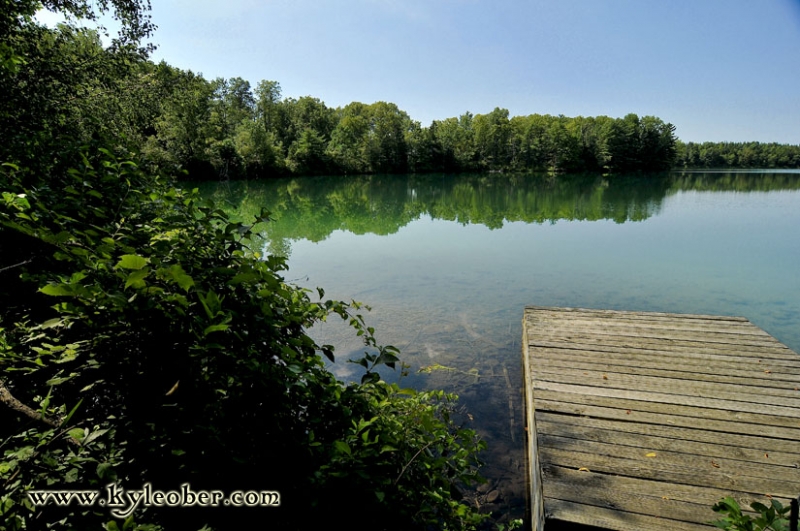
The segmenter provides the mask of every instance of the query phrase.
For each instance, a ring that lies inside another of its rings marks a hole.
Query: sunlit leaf
[[[145,267],[149,263],[149,259],[136,255],[129,254],[121,256],[120,260],[115,267],[119,268],[135,270],[139,270]]]

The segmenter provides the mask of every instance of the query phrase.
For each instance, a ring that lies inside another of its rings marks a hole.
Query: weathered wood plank
[[[647,356],[633,353],[627,356],[623,353],[613,352],[595,352],[593,357],[590,352],[566,349],[562,350],[560,356],[558,351],[549,349],[544,350],[537,347],[529,346],[530,355],[544,354],[536,361],[556,363],[567,363],[573,361],[579,363],[604,363],[624,367],[634,367],[684,371],[705,374],[724,374],[747,378],[755,378],[778,382],[782,381],[787,383],[791,388],[800,387],[800,375],[796,374],[798,369],[791,367],[784,367],[772,364],[766,360],[759,364],[756,360],[750,363],[742,363],[696,359],[686,357],[672,358],[667,357],[647,359]]]
[[[681,337],[685,336],[696,337],[706,335],[712,338],[725,337],[726,340],[763,342],[769,344],[779,343],[776,339],[757,327],[738,324],[730,325],[715,323],[710,323],[679,321],[627,321],[607,319],[602,322],[602,333],[663,337],[666,333],[670,337]],[[576,330],[587,330],[594,331],[598,324],[597,319],[543,319],[536,317],[529,320],[536,328],[537,334]]]
[[[649,411],[641,409],[650,405],[642,402],[639,409],[630,409],[631,404],[626,402],[612,402],[612,405],[595,405],[591,398],[585,396],[565,397],[555,396],[559,398],[566,398],[571,401],[552,400],[553,394],[545,393],[535,397],[537,412],[543,411],[568,415],[586,415],[597,418],[655,425],[691,428],[701,426],[706,430],[713,432],[762,436],[792,442],[800,441],[800,427],[796,426],[788,427],[741,422],[737,419],[729,420],[721,420],[710,418],[700,420],[695,416],[687,416],[668,412]]]
[[[678,377],[666,376],[662,374],[642,374],[638,371],[632,371],[618,367],[585,369],[578,367],[552,365],[540,362],[532,371],[538,379],[556,381],[564,377],[563,383],[568,383],[566,379],[577,379],[579,383],[597,382],[615,387],[623,387],[649,385],[658,386],[669,385],[677,394],[683,389],[690,389],[694,392],[731,393],[731,389],[739,389],[733,394],[743,397],[736,399],[745,402],[753,401],[749,397],[758,397],[757,403],[764,397],[773,397],[776,401],[787,400],[787,405],[791,404],[797,407],[795,400],[800,400],[800,387],[796,390],[789,381],[784,381],[785,386],[772,389],[768,380],[760,380],[761,386],[725,381],[707,380],[700,375],[686,374],[679,374]],[[720,398],[727,398],[724,396],[714,394]],[[770,398],[768,403],[774,403]]]
[[[590,526],[619,531],[708,531],[714,527],[710,526],[670,519],[624,512],[610,509],[556,499],[546,499],[546,518],[571,522]]]
[[[621,437],[629,433],[633,441],[647,441],[650,436],[678,443],[702,443],[694,449],[700,455],[718,456],[717,450],[710,449],[717,446],[722,454],[734,459],[764,463],[772,463],[784,466],[793,466],[800,469],[800,458],[797,441],[739,434],[732,434],[710,431],[698,426],[691,428],[668,426],[638,422],[622,421],[588,417],[580,417],[540,411],[537,415],[537,428],[539,432],[557,435],[565,435],[572,432],[582,439],[603,441],[608,439],[604,432],[612,432]]]
[[[647,441],[650,445],[619,444],[620,435],[616,433],[606,441],[583,440],[540,432],[538,437],[541,462],[557,463],[546,458],[551,450],[574,452],[578,455],[589,453],[611,459],[621,458],[631,462],[637,461],[636,469],[645,468],[655,471],[682,471],[692,474],[711,472],[726,475],[734,474],[741,478],[754,478],[772,480],[786,484],[800,485],[800,469],[793,466],[781,466],[767,462],[756,463],[733,459],[727,456],[707,456],[710,445],[703,449],[699,448],[702,444],[694,443],[696,454],[691,452],[690,445],[686,444],[674,450],[666,448],[662,441],[651,438]],[[773,492],[777,489],[767,488],[761,492]],[[629,475],[638,476],[635,471]],[[705,486],[714,486],[704,483]]]
[[[710,398],[697,397],[690,394],[673,394],[645,391],[633,391],[625,389],[610,389],[592,385],[576,385],[556,383],[537,379],[535,393],[541,391],[550,391],[567,395],[589,395],[599,400],[604,398],[628,401],[637,405],[646,402],[660,405],[663,412],[672,406],[683,409],[686,415],[695,416],[699,418],[725,418],[732,415],[741,420],[747,419],[751,422],[791,426],[800,426],[800,410],[790,407],[779,406]],[[758,420],[759,416],[771,418]]]
[[[752,327],[759,328],[744,317],[683,314],[667,314],[655,312],[639,312],[607,310],[568,309],[564,308],[534,309],[528,307],[524,314],[527,318],[539,320],[586,320],[621,323],[630,322],[673,323],[693,325],[706,324],[713,324],[719,326],[741,326],[747,328]]]
[[[730,329],[745,331],[761,331],[761,329],[746,319],[742,320],[708,319],[700,317],[688,319],[678,315],[666,316],[651,316],[647,314],[632,315],[622,312],[613,315],[607,314],[582,314],[575,312],[534,311],[525,313],[528,320],[538,323],[548,323],[558,326],[565,323],[584,323],[589,322],[607,324],[613,326],[626,326],[634,324],[645,327],[650,326],[665,326],[673,328],[689,328],[712,327],[719,330]]]
[[[744,507],[767,494],[789,498],[800,485],[800,356],[743,317],[737,317],[562,308],[526,307],[523,323],[523,354],[525,358],[526,403],[536,418],[537,471],[546,517],[618,530],[709,529],[707,523],[716,517],[710,506],[724,496],[733,494]]]
[[[712,506],[725,496],[733,496],[744,510],[748,510],[750,504],[757,501],[769,505],[769,500],[761,493],[753,493],[734,491],[674,483],[621,476],[613,476],[591,471],[587,472],[550,464],[542,466],[542,474],[547,483],[555,481],[572,485],[578,490],[583,491],[591,488],[608,489],[661,499],[666,498],[672,500],[694,503],[710,511]],[[774,497],[783,503],[785,498]],[[552,495],[552,499],[559,496]]]
[[[594,361],[581,357],[564,356],[560,358],[553,357],[538,358],[536,365],[537,370],[567,370],[609,373],[607,372],[635,375],[652,376],[659,376],[684,380],[695,380],[722,383],[727,383],[744,387],[754,387],[762,390],[766,393],[774,392],[781,396],[785,393],[800,395],[800,384],[789,379],[785,380],[770,379],[773,370],[765,368],[762,372],[746,371],[747,376],[736,376],[727,371],[720,374],[710,374],[691,367],[686,370],[681,370],[674,368],[665,368],[660,365],[646,367],[629,360],[602,360]],[[749,376],[756,373],[758,376]]]
[[[635,375],[630,375],[622,373],[594,371],[589,372],[569,369],[550,369],[538,367],[531,371],[537,380],[579,385],[587,385],[630,390],[647,389],[654,392],[690,394],[702,398],[716,398],[761,404],[776,405],[800,409],[800,391],[781,389],[767,391],[751,386],[736,386],[730,384]]]
[[[694,314],[684,314],[657,312],[643,312],[605,309],[572,308],[566,307],[548,307],[529,305],[525,307],[525,314],[530,315],[550,312],[562,315],[577,314],[588,314],[600,318],[605,317],[629,319],[634,319],[638,317],[646,319],[650,319],[662,317],[670,320],[679,319],[694,319],[714,321],[729,321],[750,323],[747,318],[739,316],[729,316]]]
[[[707,342],[695,339],[683,339],[644,337],[627,337],[619,335],[595,335],[575,331],[571,333],[538,335],[531,339],[532,345],[540,345],[591,351],[600,351],[605,348],[622,348],[634,351],[641,350],[649,350],[659,352],[663,355],[669,355],[681,353],[698,354],[714,354],[731,355],[749,358],[754,355],[764,358],[774,358],[795,361],[797,356],[793,351],[770,345],[747,345],[718,342]]]
[[[655,460],[651,463],[645,463],[640,459],[632,459],[550,447],[543,445],[540,440],[539,452],[541,465],[556,465],[575,469],[586,468],[591,471],[623,476],[670,482],[701,487],[707,487],[724,490],[768,493],[774,496],[790,498],[798,485],[798,481],[741,476],[735,470],[715,468],[710,459],[702,467],[678,466],[665,466]]]
[[[590,392],[583,394],[569,394],[544,388],[553,384],[546,382],[537,382],[537,388],[533,391],[537,410],[549,411],[546,402],[565,403],[581,406],[599,406],[630,415],[627,419],[632,420],[640,413],[650,413],[672,417],[673,425],[684,426],[702,426],[707,429],[732,433],[741,432],[751,434],[767,433],[771,436],[778,436],[773,428],[786,428],[792,431],[785,433],[796,433],[799,423],[797,418],[777,416],[771,418],[767,415],[742,411],[732,411],[694,406],[685,406],[677,402],[671,403],[635,400],[624,397],[611,397],[599,396]],[[668,419],[655,417],[654,421],[659,423],[666,422]],[[557,406],[562,412],[564,407]],[[755,426],[743,426],[748,423]]]
[[[705,505],[698,499],[689,501],[676,499],[668,495],[670,483],[661,482],[661,486],[652,487],[656,482],[589,472],[580,472],[572,470],[572,474],[566,473],[567,469],[548,466],[545,472],[544,495],[546,500],[555,499],[573,502],[620,511],[654,516],[667,515],[671,518],[683,521],[705,524],[719,516],[710,509],[717,500]],[[694,488],[699,493],[704,491],[725,492],[712,489]],[[561,470],[563,474],[553,475],[554,470]]]
[[[528,496],[530,501],[529,511],[527,515],[532,531],[544,531],[545,526],[544,503],[540,461],[539,463],[538,443],[535,416],[536,409],[533,398],[534,383],[531,368],[531,357],[528,351],[527,341],[523,341],[523,379],[525,383],[524,396],[526,407],[526,437],[528,473],[526,479]],[[523,333],[528,333],[526,328],[523,324]]]

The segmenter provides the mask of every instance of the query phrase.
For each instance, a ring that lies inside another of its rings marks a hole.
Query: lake
[[[651,176],[443,175],[286,178],[265,182],[232,182],[201,185],[201,192],[222,201],[234,216],[246,218],[266,207],[275,219],[261,233],[264,251],[288,256],[287,280],[307,288],[324,287],[327,297],[364,302],[372,307],[366,322],[376,328],[379,341],[399,347],[411,373],[402,383],[418,388],[443,388],[461,395],[465,420],[490,443],[483,474],[490,480],[483,493],[495,490],[500,494],[490,508],[521,518],[524,501],[524,445],[521,366],[521,322],[524,305],[556,306],[744,316],[796,351],[800,351],[800,171],[749,171],[745,172],[688,172]],[[360,351],[361,344],[346,327],[332,322],[311,332],[318,341],[336,345],[338,358],[331,368],[341,379],[359,378],[358,367],[343,360]],[[382,373],[387,380],[398,378],[390,371]]]

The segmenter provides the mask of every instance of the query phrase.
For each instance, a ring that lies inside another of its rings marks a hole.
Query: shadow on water
[[[668,274],[675,267],[642,258],[660,253],[667,258],[679,252],[652,246],[650,233],[613,230],[618,225],[638,224],[660,216],[674,196],[705,192],[753,193],[800,190],[800,174],[768,172],[721,172],[713,173],[679,173],[651,176],[443,175],[320,177],[200,185],[202,194],[220,200],[232,217],[247,221],[266,207],[275,219],[260,234],[264,251],[289,257],[289,278],[306,287],[322,286],[332,298],[357,299],[375,307],[367,319],[382,343],[396,345],[412,371],[403,384],[420,389],[438,388],[457,393],[465,409],[463,420],[489,443],[483,474],[489,481],[467,496],[500,521],[522,517],[525,511],[525,471],[521,355],[521,321],[524,304],[601,307],[693,313],[748,314],[756,324],[773,326],[796,351],[799,345],[800,299],[798,286],[780,286],[781,299],[759,299],[756,292],[770,291],[755,283],[751,289],[735,276],[721,284],[722,267],[695,265],[696,248],[686,244],[695,232],[690,225],[673,244],[689,254],[676,264],[698,278],[679,279],[686,292],[676,293]],[[361,345],[346,326],[328,322],[310,332],[319,342],[336,345],[338,362],[329,366],[341,380],[358,378],[357,366],[340,361],[361,352]],[[591,233],[572,243],[574,230],[594,227],[622,235],[588,259],[589,251],[606,233]],[[504,260],[530,245],[540,245],[535,254]],[[562,228],[554,238],[543,231],[556,223]],[[425,240],[437,227],[444,231],[438,241]],[[488,240],[499,241],[496,247],[470,248]],[[556,530],[592,530],[554,523]],[[542,226],[531,240],[527,225]],[[457,241],[460,233],[470,233],[473,240]],[[385,372],[384,379],[397,379],[397,373]],[[518,276],[527,267],[534,276]],[[406,261],[406,253],[419,255]],[[673,233],[671,225],[662,234]]]

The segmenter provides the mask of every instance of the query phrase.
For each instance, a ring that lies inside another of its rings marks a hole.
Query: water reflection
[[[800,279],[796,273],[800,257],[800,174],[776,172],[684,173],[642,177],[503,175],[456,175],[327,177],[206,185],[202,192],[222,200],[232,215],[246,219],[267,208],[276,220],[263,228],[263,244],[270,252],[290,257],[289,278],[307,287],[323,286],[331,298],[362,300],[375,308],[367,319],[382,342],[398,346],[413,370],[405,383],[418,388],[435,387],[457,392],[490,448],[484,472],[490,479],[483,501],[493,490],[491,508],[519,517],[523,510],[524,474],[520,347],[522,308],[527,304],[673,312],[743,315],[796,350],[800,350]],[[361,345],[345,327],[330,323],[311,332],[319,341],[336,345],[339,360],[360,351]],[[343,380],[355,376],[353,364],[337,362],[332,368]]]
[[[200,184],[201,193],[219,200],[237,217],[252,219],[265,206],[279,222],[268,225],[263,234],[270,252],[290,257],[292,241],[304,239],[314,242],[322,241],[338,230],[361,234],[390,235],[423,215],[464,224],[480,224],[494,230],[509,222],[543,223],[561,220],[612,220],[618,223],[644,220],[658,213],[665,197],[680,191],[734,191],[739,192],[793,190],[800,188],[800,173],[749,172],[675,173],[656,176],[631,176],[571,175],[567,176],[503,174],[457,175],[391,175],[344,177],[317,177]]]

